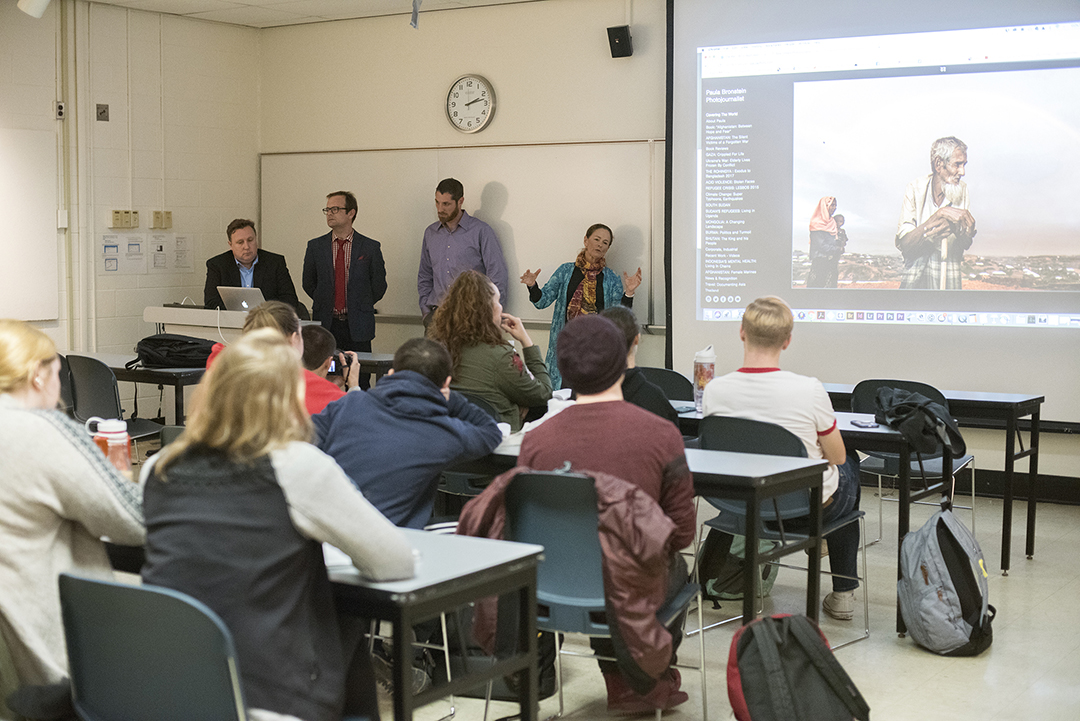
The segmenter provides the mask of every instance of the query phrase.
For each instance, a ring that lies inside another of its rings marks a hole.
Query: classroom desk
[[[1029,461],[1027,474],[1029,484],[1025,551],[1028,559],[1033,558],[1035,542],[1040,414],[1044,396],[1028,394],[1013,394],[942,390],[949,404],[949,410],[961,426],[985,427],[985,421],[1005,422],[1005,485],[1002,526],[1001,570],[1006,576],[1010,567],[1013,494],[1015,481],[1015,462],[1026,457]],[[849,410],[853,385],[824,383],[836,410]],[[1019,419],[1030,415],[1030,442],[1028,449],[1023,449],[1018,430]],[[1017,452],[1016,445],[1019,437],[1021,449]]]
[[[125,367],[126,363],[135,359],[135,355],[92,353],[73,353],[69,355],[82,355],[98,359],[110,367],[118,381],[171,386],[174,390],[174,425],[184,425],[184,390],[186,386],[198,384],[205,371],[205,367],[189,368],[138,368],[131,371]]]
[[[756,617],[755,593],[756,585],[755,578],[760,564],[798,551],[809,550],[806,615],[816,621],[819,613],[821,514],[823,472],[827,466],[826,462],[800,458],[686,449],[686,458],[693,477],[695,495],[724,498],[746,502],[748,516],[757,516],[762,504],[772,498],[799,490],[810,490],[811,496],[810,537],[804,541],[790,544],[766,554],[757,553],[757,525],[750,524],[745,547],[752,556],[744,568],[743,623],[748,623]],[[483,461],[487,471],[503,472],[517,464],[518,449],[497,450]]]
[[[398,721],[410,720],[414,709],[452,693],[458,694],[493,679],[525,669],[525,679],[518,692],[522,721],[536,721],[538,708],[536,605],[536,572],[543,550],[542,546],[459,536],[452,536],[402,529],[411,545],[420,552],[416,577],[408,580],[381,583],[362,580],[354,567],[328,566],[338,610],[365,618],[391,621],[393,628],[394,718]],[[408,642],[411,627],[482,597],[516,593],[522,622],[519,631],[520,654],[500,660],[487,670],[456,677],[450,682],[415,696],[398,691],[411,688],[410,670],[413,654]]]
[[[910,473],[910,449],[906,440],[901,433],[887,426],[872,428],[861,428],[850,424],[854,420],[874,420],[872,415],[836,412],[838,428],[849,451],[880,451],[900,454],[898,484],[900,505],[898,522],[897,569],[898,580],[900,575],[900,545],[910,529],[910,504],[931,496],[940,496],[943,488],[946,495],[951,489],[951,461],[946,454],[943,464],[945,475],[940,484],[912,493]],[[696,435],[701,414],[691,411],[680,414],[680,427],[690,435]],[[897,604],[896,625],[898,633],[906,633],[906,629]],[[688,459],[693,449],[687,449]],[[695,471],[695,488],[698,480]]]
[[[366,352],[356,352],[362,373],[374,373],[376,380],[382,377],[392,368],[393,362],[393,354]]]

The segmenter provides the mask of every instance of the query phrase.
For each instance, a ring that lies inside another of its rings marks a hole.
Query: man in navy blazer
[[[245,219],[235,219],[227,227],[227,236],[230,250],[206,260],[207,271],[204,292],[204,307],[210,309],[226,308],[217,290],[218,286],[260,288],[266,300],[282,301],[296,308],[302,319],[307,311],[300,304],[284,256],[261,249],[253,221]]]
[[[334,334],[339,350],[370,352],[375,330],[375,304],[382,299],[387,289],[385,266],[379,242],[352,230],[359,206],[354,194],[347,191],[336,191],[327,196],[327,207],[323,210],[331,232],[308,242],[304,261],[302,281],[303,289],[313,300],[312,317]],[[360,385],[366,390],[368,378],[363,374]]]

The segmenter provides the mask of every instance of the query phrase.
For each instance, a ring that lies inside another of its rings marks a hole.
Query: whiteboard
[[[0,127],[0,256],[3,260],[0,264],[0,317],[32,321],[53,320],[59,318],[59,309],[57,217],[56,134],[55,130],[27,130]]]
[[[663,163],[663,144],[644,141],[624,142],[404,149],[261,155],[261,246],[285,255],[300,298],[310,305],[300,286],[306,241],[329,232],[321,212],[327,192],[349,189],[357,195],[359,207],[355,230],[380,241],[387,268],[388,292],[377,308],[380,314],[419,316],[416,280],[424,229],[436,220],[433,191],[441,179],[454,176],[465,185],[465,211],[491,225],[502,245],[510,281],[504,308],[526,320],[550,320],[552,309],[538,310],[529,303],[527,290],[517,281],[524,270],[541,268],[541,286],[559,264],[575,260],[588,226],[601,221],[612,228],[615,239],[607,257],[609,267],[621,274],[642,268],[644,282],[635,297],[635,312],[642,323],[650,322],[649,312],[662,319],[662,234],[662,181],[655,187],[657,161]]]

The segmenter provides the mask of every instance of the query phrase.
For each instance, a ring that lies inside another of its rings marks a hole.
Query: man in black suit
[[[380,243],[354,231],[353,226],[358,210],[357,200],[351,191],[335,191],[327,196],[327,207],[322,209],[331,232],[308,242],[304,261],[302,283],[304,291],[313,299],[312,317],[335,335],[339,350],[370,352],[375,330],[375,305],[387,291],[386,272]],[[361,375],[360,387],[368,388],[369,376]]]
[[[307,316],[306,309],[302,310],[284,256],[260,249],[257,235],[253,221],[245,219],[235,219],[228,225],[227,234],[230,250],[208,259],[206,263],[207,271],[204,292],[204,307],[210,309],[225,308],[224,304],[217,290],[218,286],[259,288],[266,300],[282,301],[296,308],[302,319]]]

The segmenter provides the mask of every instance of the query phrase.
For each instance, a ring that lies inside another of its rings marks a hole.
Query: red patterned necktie
[[[346,310],[346,271],[345,242],[339,240],[335,263],[335,293],[334,310],[336,314],[343,314]]]

